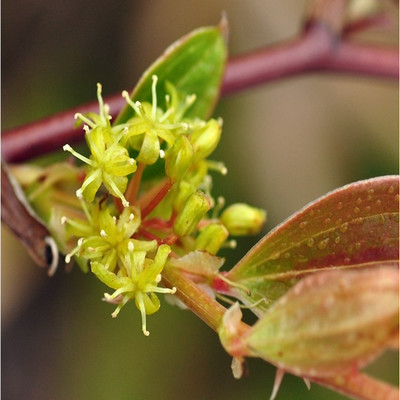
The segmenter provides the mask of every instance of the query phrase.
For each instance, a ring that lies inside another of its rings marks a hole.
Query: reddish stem
[[[142,176],[144,169],[146,165],[142,163],[138,163],[137,169],[135,173],[129,183],[125,194],[125,197],[129,203],[133,205],[135,203],[136,199],[139,189]]]
[[[173,225],[173,219],[166,221],[160,218],[150,218],[152,219],[148,219],[141,224],[141,226],[146,228],[163,229],[170,229]]]
[[[375,77],[398,79],[399,63],[399,53],[396,47],[382,47],[378,45],[368,45],[352,42],[346,37],[342,38],[325,24],[314,21],[309,23],[301,36],[288,41],[270,46],[231,58],[228,63],[222,86],[222,95],[232,94],[254,86],[305,73],[319,71],[326,72],[330,71]],[[60,150],[66,142],[72,144],[83,140],[84,136],[82,129],[74,129],[74,114],[78,111],[85,113],[89,111],[97,111],[98,105],[96,101],[55,115],[37,122],[4,132],[2,136],[2,157],[9,162],[21,162],[53,151]],[[110,113],[114,118],[126,103],[119,93],[104,99],[110,106]]]
[[[173,186],[173,182],[169,179],[168,180],[161,189],[143,209],[142,208],[141,215],[143,221],[147,215],[151,213],[154,209],[164,198],[172,187]]]
[[[399,390],[393,386],[357,371],[348,375],[340,376],[334,376],[326,378],[313,378],[312,381],[320,384],[334,390],[353,398],[360,400],[399,400]]]

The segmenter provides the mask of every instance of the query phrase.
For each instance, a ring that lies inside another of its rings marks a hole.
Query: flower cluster
[[[157,311],[161,305],[156,293],[174,293],[176,289],[159,287],[164,267],[175,268],[196,277],[197,282],[209,284],[223,263],[216,255],[222,247],[232,247],[235,242],[228,237],[258,232],[265,220],[265,212],[244,204],[232,205],[219,215],[224,205],[223,199],[214,200],[211,194],[212,181],[209,172],[215,170],[223,174],[227,172],[224,164],[207,159],[221,139],[222,121],[215,119],[205,121],[195,118],[186,118],[187,112],[196,100],[195,95],[186,95],[167,82],[165,99],[161,102],[157,95],[157,76],[152,76],[152,103],[133,101],[125,90],[122,95],[135,114],[123,123],[111,124],[108,106],[103,102],[100,84],[96,87],[100,113],[76,114],[76,118],[82,123],[89,152],[88,156],[79,153],[67,144],[62,148],[83,163],[81,167],[68,167],[68,163],[59,164],[57,174],[47,171],[48,176],[56,176],[69,182],[71,171],[75,171],[75,184],[69,184],[67,192],[76,191],[75,201],[70,203],[70,207],[56,203],[48,207],[50,227],[65,250],[67,263],[74,259],[84,271],[90,270],[114,292],[103,296],[106,301],[118,305],[112,314],[114,318],[129,300],[134,301],[141,314],[143,332],[147,335],[146,316]],[[63,170],[70,175],[63,178]],[[149,168],[149,175],[144,173],[145,168]]]

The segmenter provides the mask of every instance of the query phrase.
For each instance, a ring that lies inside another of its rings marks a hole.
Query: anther
[[[165,156],[165,151],[162,149],[160,149],[159,155],[162,160]]]
[[[100,236],[102,236],[104,238],[108,237],[107,236],[107,235],[104,229],[103,228],[100,232]]]

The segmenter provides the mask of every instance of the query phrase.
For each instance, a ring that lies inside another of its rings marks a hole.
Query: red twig
[[[399,53],[397,48],[383,47],[379,45],[354,43],[346,36],[340,39],[340,34],[331,29],[327,24],[316,21],[310,23],[301,36],[291,40],[231,58],[228,62],[222,88],[222,95],[232,94],[254,86],[305,73],[320,71],[325,72],[336,72],[381,78],[398,79],[399,63]],[[74,114],[78,111],[82,112],[97,111],[98,104],[94,102],[55,115],[37,122],[10,130],[2,134],[2,157],[9,162],[21,162],[53,151],[60,150],[65,143],[72,144],[83,140],[83,130],[73,128],[74,120]],[[110,113],[114,118],[122,108],[125,103],[120,94],[115,94],[105,99],[110,106]]]

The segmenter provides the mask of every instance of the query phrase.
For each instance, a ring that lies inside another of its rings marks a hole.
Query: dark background
[[[34,265],[6,229],[2,229],[2,399],[189,399],[267,399],[271,392],[275,368],[259,360],[249,360],[247,376],[238,381],[233,379],[230,369],[231,359],[223,350],[215,333],[189,312],[185,312],[164,303],[160,312],[148,318],[149,338],[143,337],[140,328],[140,316],[133,304],[127,305],[115,321],[109,316],[114,308],[100,301],[105,287],[90,275],[84,275],[77,269],[69,273],[60,270],[51,280]],[[230,24],[230,53],[236,54],[287,38],[297,33],[304,18],[307,1],[292,0],[212,1],[175,0],[153,1],[2,0],[2,128],[7,129],[95,99],[97,82],[102,82],[104,95],[131,88],[144,70],[170,43],[194,28],[217,23],[225,10]],[[224,194],[228,203],[243,201],[269,210],[265,233],[302,206],[330,190],[356,180],[379,175],[398,173],[398,87],[393,81],[329,75],[303,76],[256,88],[222,100],[215,113],[224,119],[223,137],[214,157],[225,162],[229,171],[227,177],[215,177],[215,194]],[[339,399],[343,397],[314,385],[309,393],[300,378],[285,377],[278,399]],[[394,383],[398,378],[398,353],[388,353],[370,368],[372,372]],[[229,256],[226,264],[232,266],[258,238],[241,240],[238,249]],[[384,42],[387,37],[398,37],[397,27],[386,35],[375,34],[369,37]]]

